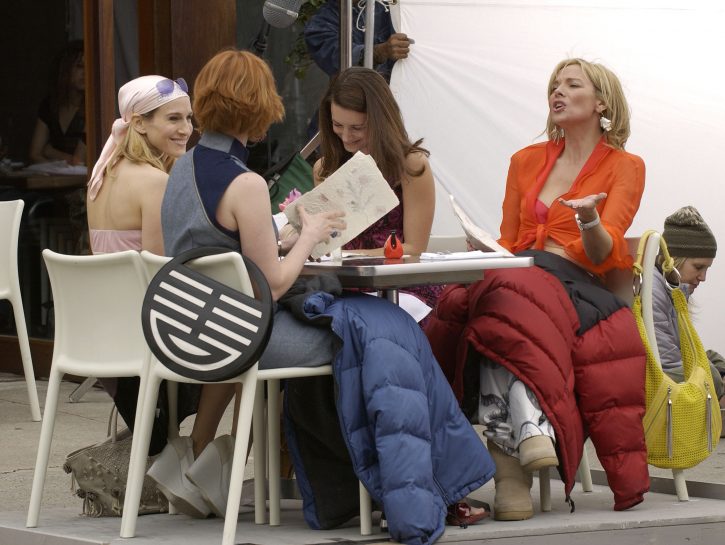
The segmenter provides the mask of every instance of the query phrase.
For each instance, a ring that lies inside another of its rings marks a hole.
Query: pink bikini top
[[[546,223],[548,216],[549,207],[544,204],[541,200],[537,199],[535,202],[534,210],[536,215],[537,222],[541,224]]]
[[[106,230],[90,229],[90,241],[93,254],[113,253],[128,250],[132,250],[141,251],[142,245],[141,230]]]

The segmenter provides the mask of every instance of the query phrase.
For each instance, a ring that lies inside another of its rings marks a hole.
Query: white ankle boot
[[[186,478],[185,473],[194,461],[193,452],[193,445],[190,437],[178,437],[169,441],[164,449],[147,472],[148,476],[156,483],[157,487],[176,508],[180,512],[196,518],[205,518],[209,515],[210,510],[196,486]]]
[[[230,435],[223,435],[208,444],[199,456],[186,471],[186,476],[196,487],[210,509],[219,517],[225,517],[234,449],[234,438]]]

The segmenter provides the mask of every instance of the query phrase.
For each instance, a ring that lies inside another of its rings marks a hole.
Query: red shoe
[[[482,503],[482,511],[474,513],[472,507],[464,502],[458,502],[448,506],[446,521],[447,525],[458,526],[465,529],[469,525],[474,524],[490,516],[491,512],[490,506],[486,503]]]

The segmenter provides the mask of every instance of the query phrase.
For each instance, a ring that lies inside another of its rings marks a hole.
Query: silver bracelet
[[[591,229],[600,224],[600,219],[599,215],[593,220],[586,223],[583,223],[579,217],[579,213],[575,213],[575,220],[580,230],[583,231]]]

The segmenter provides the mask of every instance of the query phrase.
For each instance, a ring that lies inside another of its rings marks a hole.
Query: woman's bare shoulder
[[[422,170],[429,168],[429,162],[427,154],[421,151],[413,151],[408,153],[405,159],[405,166],[407,171],[412,172],[418,172]]]
[[[116,180],[134,189],[140,189],[147,188],[151,185],[156,186],[166,186],[169,176],[166,172],[148,164],[141,164],[124,161],[116,169]]]

